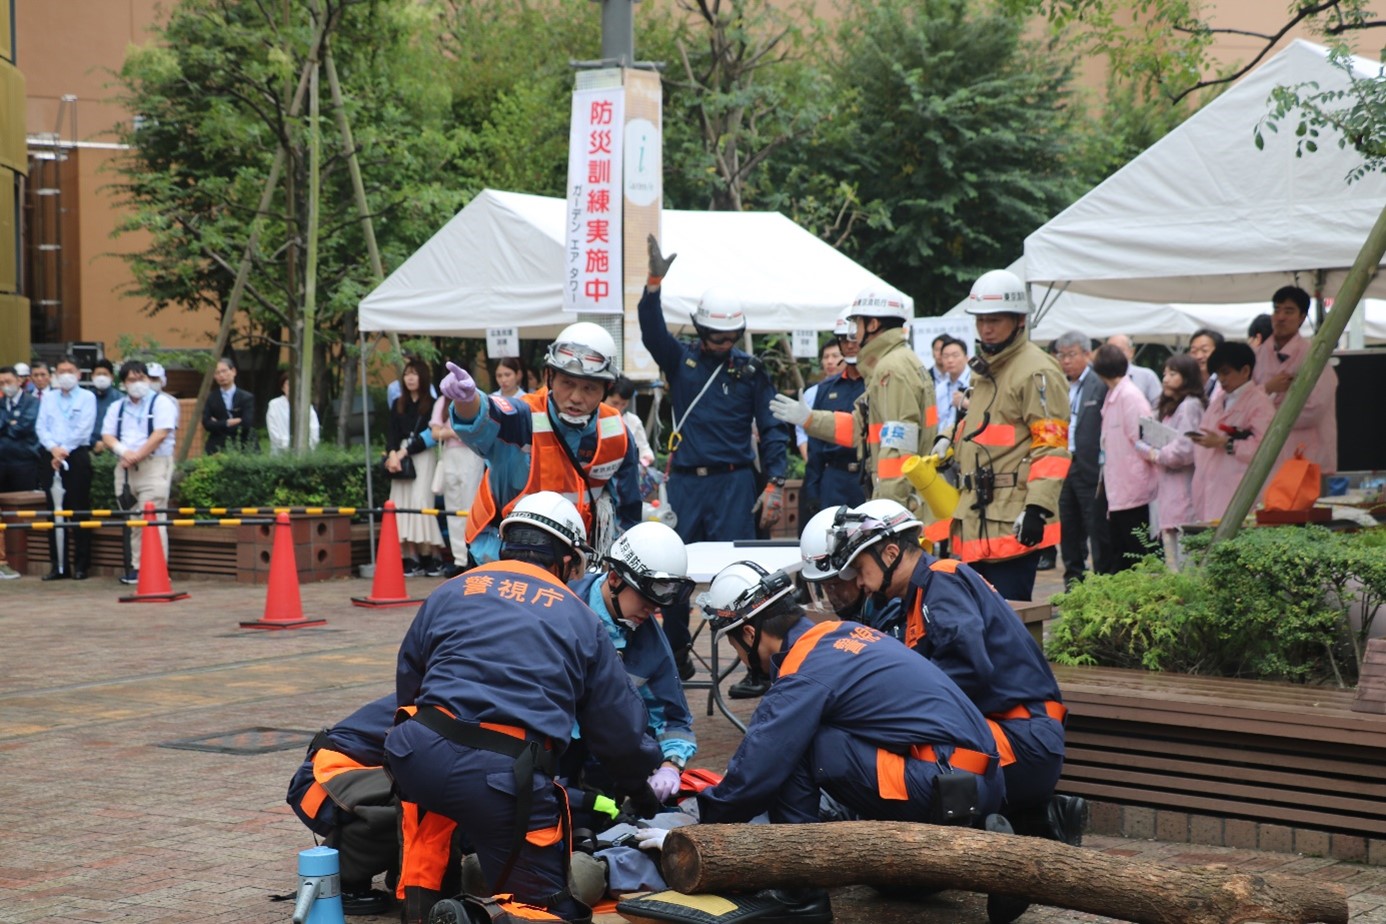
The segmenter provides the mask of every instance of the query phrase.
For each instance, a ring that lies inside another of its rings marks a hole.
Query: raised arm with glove
[[[665,257],[661,252],[658,241],[654,235],[650,234],[647,239],[649,258],[649,276],[647,282],[647,287],[652,290],[657,289],[677,256],[676,252]]]

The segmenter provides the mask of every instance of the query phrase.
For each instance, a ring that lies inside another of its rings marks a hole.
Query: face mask
[[[149,391],[153,393],[161,393],[163,386],[161,382],[150,380],[148,384]]]
[[[7,398],[14,398],[19,392],[19,386],[15,385],[7,385],[0,389]]]
[[[98,390],[103,392],[109,389],[114,381],[110,376],[101,375],[97,376],[93,376],[91,381],[94,387]]]
[[[563,422],[571,426],[578,427],[585,427],[592,417],[590,413],[586,415],[576,416],[560,412],[558,415]]]
[[[65,392],[70,391],[76,387],[78,383],[78,375],[70,373],[63,373],[56,376],[56,384],[59,389]]]
[[[127,387],[127,393],[129,397],[135,400],[140,400],[147,396],[150,391],[149,384],[143,380],[130,383]]]

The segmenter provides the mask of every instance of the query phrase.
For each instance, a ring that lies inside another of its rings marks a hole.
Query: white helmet
[[[913,316],[913,300],[888,286],[871,286],[862,290],[856,295],[846,313],[848,319],[855,317],[887,317],[907,320]]]
[[[851,509],[843,505],[821,509],[807,522],[801,534],[800,547],[804,565],[801,573],[806,581],[816,582],[826,580],[837,576],[837,571],[831,565],[828,550],[828,536],[839,512]]]
[[[994,270],[981,275],[973,285],[969,294],[966,312],[971,315],[1016,314],[1024,316],[1030,314],[1030,301],[1025,283],[1013,273],[1007,270]]]
[[[17,377],[22,378],[30,376],[31,372],[30,366],[26,363],[22,362],[18,362],[13,365],[14,372]]]
[[[659,522],[642,522],[629,529],[615,541],[605,560],[610,569],[646,599],[659,606],[671,606],[686,601],[695,583],[687,577],[687,552],[684,543],[673,529]]]
[[[837,337],[851,337],[853,333],[854,328],[847,316],[844,315],[836,319],[833,326],[832,333]]]
[[[923,525],[907,508],[895,501],[886,499],[874,499],[840,514],[834,523],[829,535],[828,545],[831,567],[840,573],[848,570],[857,557],[865,550],[889,537],[914,529],[922,529]]]
[[[590,550],[586,540],[586,527],[574,504],[556,492],[540,491],[522,497],[501,522],[499,528],[503,548],[528,548],[555,552],[555,558],[561,557],[551,540],[546,540],[538,533],[544,533],[561,543],[578,561],[580,568],[585,567],[586,556]]]
[[[160,364],[156,362],[151,362],[146,365],[147,377],[151,379],[165,379],[166,375],[164,367]]]
[[[576,322],[565,327],[547,349],[546,367],[577,377],[612,382],[616,380],[618,373],[616,368],[617,352],[615,341],[609,332],[593,322]]]
[[[727,566],[714,577],[708,591],[699,595],[697,602],[705,618],[712,622],[715,631],[724,632],[737,627],[753,619],[774,603],[792,592],[792,580],[782,570],[770,573],[754,562],[742,561]]]
[[[719,332],[741,332],[747,327],[741,299],[726,289],[713,288],[705,291],[701,297],[696,311],[692,317],[696,329]]]

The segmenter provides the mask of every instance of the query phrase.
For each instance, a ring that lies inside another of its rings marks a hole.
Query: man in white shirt
[[[164,508],[168,503],[173,470],[174,434],[178,419],[178,404],[173,398],[151,392],[147,378],[147,368],[143,362],[131,360],[122,364],[119,380],[124,384],[126,395],[108,409],[102,429],[103,441],[119,460],[115,472],[115,494],[118,499],[128,491],[133,494],[136,508],[142,510],[145,502],[152,502],[156,508]],[[122,584],[137,584],[141,557],[142,534],[139,530],[131,530],[132,569],[121,578]],[[167,551],[167,530],[160,526],[161,541]]]
[[[967,364],[966,345],[960,340],[950,337],[945,342],[940,352],[941,356],[940,363],[943,373],[942,378],[936,378],[936,400],[939,416],[939,435],[950,435],[958,420],[966,411],[966,393],[970,385],[971,370]]]
[[[50,510],[60,509],[54,502],[54,481],[59,479],[63,490],[61,509],[86,511],[91,505],[92,472],[89,449],[90,436],[95,423],[97,399],[93,393],[79,387],[79,371],[74,359],[65,357],[55,364],[55,386],[40,404],[36,427],[38,438],[46,454],[41,469],[41,485],[47,496]],[[53,564],[44,581],[67,578],[85,580],[90,568],[91,537],[87,530],[66,530],[61,537],[56,529],[49,534],[50,560]]]
[[[47,363],[40,361],[36,361],[32,364],[28,389],[35,398],[40,400],[51,391],[51,373]]]

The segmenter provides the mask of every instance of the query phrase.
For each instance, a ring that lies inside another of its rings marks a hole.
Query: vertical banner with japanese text
[[[627,69],[623,72],[626,118],[623,169],[624,177],[625,259],[625,318],[623,328],[623,357],[625,374],[636,380],[650,380],[659,378],[659,370],[642,343],[637,308],[648,275],[647,238],[651,233],[662,240],[661,218],[662,198],[662,89],[660,74],[655,70]],[[670,249],[665,241],[665,253]]]
[[[577,90],[573,91],[565,222],[564,311],[621,315],[622,307],[622,166],[624,111],[624,91],[621,86]]]

